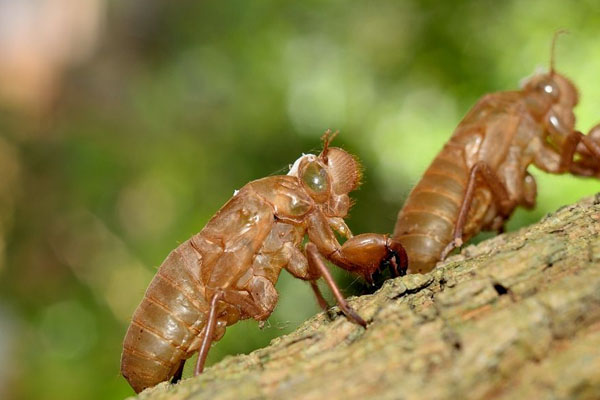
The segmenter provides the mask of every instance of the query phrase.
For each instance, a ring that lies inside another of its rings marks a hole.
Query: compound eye
[[[550,96],[554,99],[558,98],[560,94],[558,86],[554,81],[550,80],[543,80],[545,81],[541,81],[538,85],[538,89],[545,94]]]
[[[322,194],[328,192],[328,179],[327,172],[318,162],[314,161],[309,163],[304,170],[303,174],[302,179],[308,188],[317,194]]]

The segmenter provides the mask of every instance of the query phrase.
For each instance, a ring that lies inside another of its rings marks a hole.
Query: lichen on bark
[[[229,357],[207,370],[199,377],[187,379],[176,385],[161,384],[142,393],[139,398],[147,400],[295,398],[312,399],[508,399],[525,398],[548,399],[600,399],[600,193],[547,216],[537,224],[468,247],[424,275],[415,274],[387,281],[377,293],[350,299],[351,304],[369,323],[367,330],[350,322],[335,307],[333,320],[321,313],[307,321],[293,333],[276,339],[267,347],[248,354]]]

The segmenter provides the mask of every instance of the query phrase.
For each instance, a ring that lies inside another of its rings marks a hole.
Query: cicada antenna
[[[556,42],[559,35],[563,34],[567,34],[570,32],[566,29],[558,29],[554,34],[551,45],[550,64],[550,76],[554,75],[555,69],[554,70],[555,60],[555,54]]]
[[[322,135],[321,139],[323,142],[323,149],[321,155],[325,162],[327,163],[327,155],[330,143],[332,142],[335,137],[339,134],[339,130],[336,130],[334,133],[331,129],[327,129],[323,135]]]

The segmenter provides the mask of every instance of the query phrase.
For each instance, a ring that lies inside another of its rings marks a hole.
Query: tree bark
[[[161,384],[140,394],[141,399],[256,399],[260,398],[317,399],[600,399],[600,194],[560,209],[535,225],[465,248],[461,253],[440,264],[428,275],[415,274],[387,281],[375,294],[350,299],[350,303],[369,324],[366,330],[345,318],[336,307],[327,315],[323,312],[307,321],[293,333],[276,339],[266,348],[244,355],[227,358],[198,377],[185,380],[177,385]]]

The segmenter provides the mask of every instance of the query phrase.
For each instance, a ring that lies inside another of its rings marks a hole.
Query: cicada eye
[[[537,86],[538,90],[539,90],[545,94],[550,96],[555,99],[559,98],[560,92],[558,86],[554,81],[550,80],[542,80]]]
[[[327,172],[318,162],[314,161],[309,163],[306,167],[303,172],[302,179],[303,181],[309,189],[317,194],[322,194],[327,192],[329,187]]]

